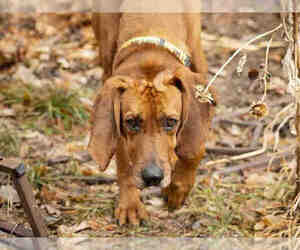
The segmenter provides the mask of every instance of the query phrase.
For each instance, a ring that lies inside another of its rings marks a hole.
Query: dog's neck
[[[163,70],[168,69],[170,70],[170,67],[179,65],[178,63],[185,67],[191,67],[191,57],[189,53],[166,40],[159,37],[153,36],[145,36],[141,37],[136,37],[126,41],[119,47],[118,51],[115,56],[113,67],[113,72],[118,72],[118,74],[122,74],[122,71],[128,75],[130,71],[134,73],[133,77],[137,78],[141,78],[151,80],[156,76],[156,74]],[[178,61],[176,63],[174,59]]]
[[[124,75],[130,76],[134,78],[140,79],[144,79],[150,81],[160,72],[167,69],[174,71],[179,67],[185,67],[176,57],[167,51],[163,49],[159,48],[144,48],[141,53],[137,51],[130,53],[132,51],[127,51],[128,54],[113,71],[113,75]]]

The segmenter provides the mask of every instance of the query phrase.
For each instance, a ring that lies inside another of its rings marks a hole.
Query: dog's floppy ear
[[[91,121],[92,124],[90,141],[88,146],[88,150],[94,160],[98,163],[101,170],[104,171],[108,166],[110,161],[116,150],[118,139],[120,135],[120,96],[132,81],[130,78],[121,76],[116,76],[108,79],[100,90],[93,107],[93,111]]]
[[[182,159],[196,161],[202,158],[205,148],[205,142],[208,136],[212,117],[214,110],[214,105],[207,102],[200,102],[196,96],[196,86],[200,84],[205,86],[205,79],[201,74],[194,73],[187,69],[180,69],[175,72],[174,83],[182,92],[182,110],[181,123],[177,135],[177,139],[176,154]],[[215,94],[212,88],[209,88],[210,94],[215,98]]]

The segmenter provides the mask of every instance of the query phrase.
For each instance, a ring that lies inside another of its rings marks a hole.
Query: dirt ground
[[[85,152],[87,143],[88,117],[95,91],[101,83],[102,70],[97,64],[97,47],[91,28],[89,14],[57,15],[34,14],[22,15],[1,14],[0,19],[0,154],[4,157],[17,157],[26,163],[28,176],[51,235],[69,237],[89,236],[98,237],[148,236],[237,237],[287,237],[298,234],[299,212],[290,213],[295,182],[294,172],[296,164],[292,155],[295,139],[292,120],[289,116],[292,111],[279,117],[270,131],[264,133],[264,129],[276,118],[278,113],[293,100],[287,91],[287,78],[282,69],[281,61],[285,55],[287,43],[282,37],[282,29],[274,34],[269,54],[267,96],[268,114],[259,120],[249,114],[250,106],[262,97],[264,90],[262,81],[251,78],[251,72],[263,72],[267,45],[271,35],[261,39],[241,52],[225,69],[214,83],[219,95],[217,111],[213,124],[213,130],[207,145],[209,149],[198,171],[197,183],[183,208],[171,213],[167,209],[157,190],[144,190],[143,199],[151,215],[151,220],[138,227],[119,227],[112,214],[117,200],[118,188],[115,182],[115,166],[114,161],[105,173],[101,173],[94,162],[89,160]],[[250,39],[279,25],[281,20],[278,14],[219,14],[203,14],[203,43],[209,66],[209,80],[233,53]],[[22,223],[29,226],[20,203],[11,186],[11,179],[3,173],[0,177],[0,219],[14,223]],[[261,149],[265,136],[268,143],[266,151],[261,155],[227,163],[210,163],[217,160],[240,154],[242,149]],[[237,73],[240,58],[248,55],[242,73]],[[277,151],[273,152],[276,130],[278,135]],[[0,237],[10,236],[0,231]],[[240,171],[233,171],[236,166],[241,167]],[[285,157],[275,158],[283,152]],[[231,150],[222,153],[223,148]],[[280,126],[285,117],[287,121]],[[247,163],[250,167],[244,168]]]

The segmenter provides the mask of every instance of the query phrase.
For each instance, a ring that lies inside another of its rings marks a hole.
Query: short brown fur
[[[141,219],[147,219],[148,215],[140,199],[140,190],[145,187],[140,173],[149,165],[154,164],[163,170],[164,176],[161,185],[170,209],[178,208],[183,204],[195,181],[196,169],[205,151],[205,141],[208,134],[213,111],[213,107],[207,103],[200,103],[195,97],[195,84],[206,84],[206,77],[207,67],[200,40],[201,28],[200,14],[149,14],[101,13],[93,15],[93,27],[100,46],[99,55],[101,64],[104,68],[104,85],[98,94],[95,102],[92,123],[91,139],[89,145],[89,151],[102,170],[105,170],[114,154],[116,154],[118,182],[120,189],[120,199],[115,214],[121,225],[128,221],[132,224],[139,224]],[[192,57],[192,65],[190,69],[181,64],[175,56],[163,48],[145,45],[133,45],[119,52],[119,47],[126,41],[137,36],[158,36],[189,52]],[[171,129],[167,129],[165,123],[171,119],[178,121]],[[130,118],[139,123],[137,131],[130,127]],[[124,1],[118,0],[120,6],[131,0]]]

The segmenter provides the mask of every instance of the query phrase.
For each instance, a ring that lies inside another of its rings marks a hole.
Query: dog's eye
[[[173,118],[166,118],[163,123],[163,126],[166,131],[170,131],[174,129],[177,124],[178,120]]]
[[[138,132],[140,130],[141,124],[141,119],[139,118],[130,118],[126,119],[126,124],[129,130],[134,132]]]

